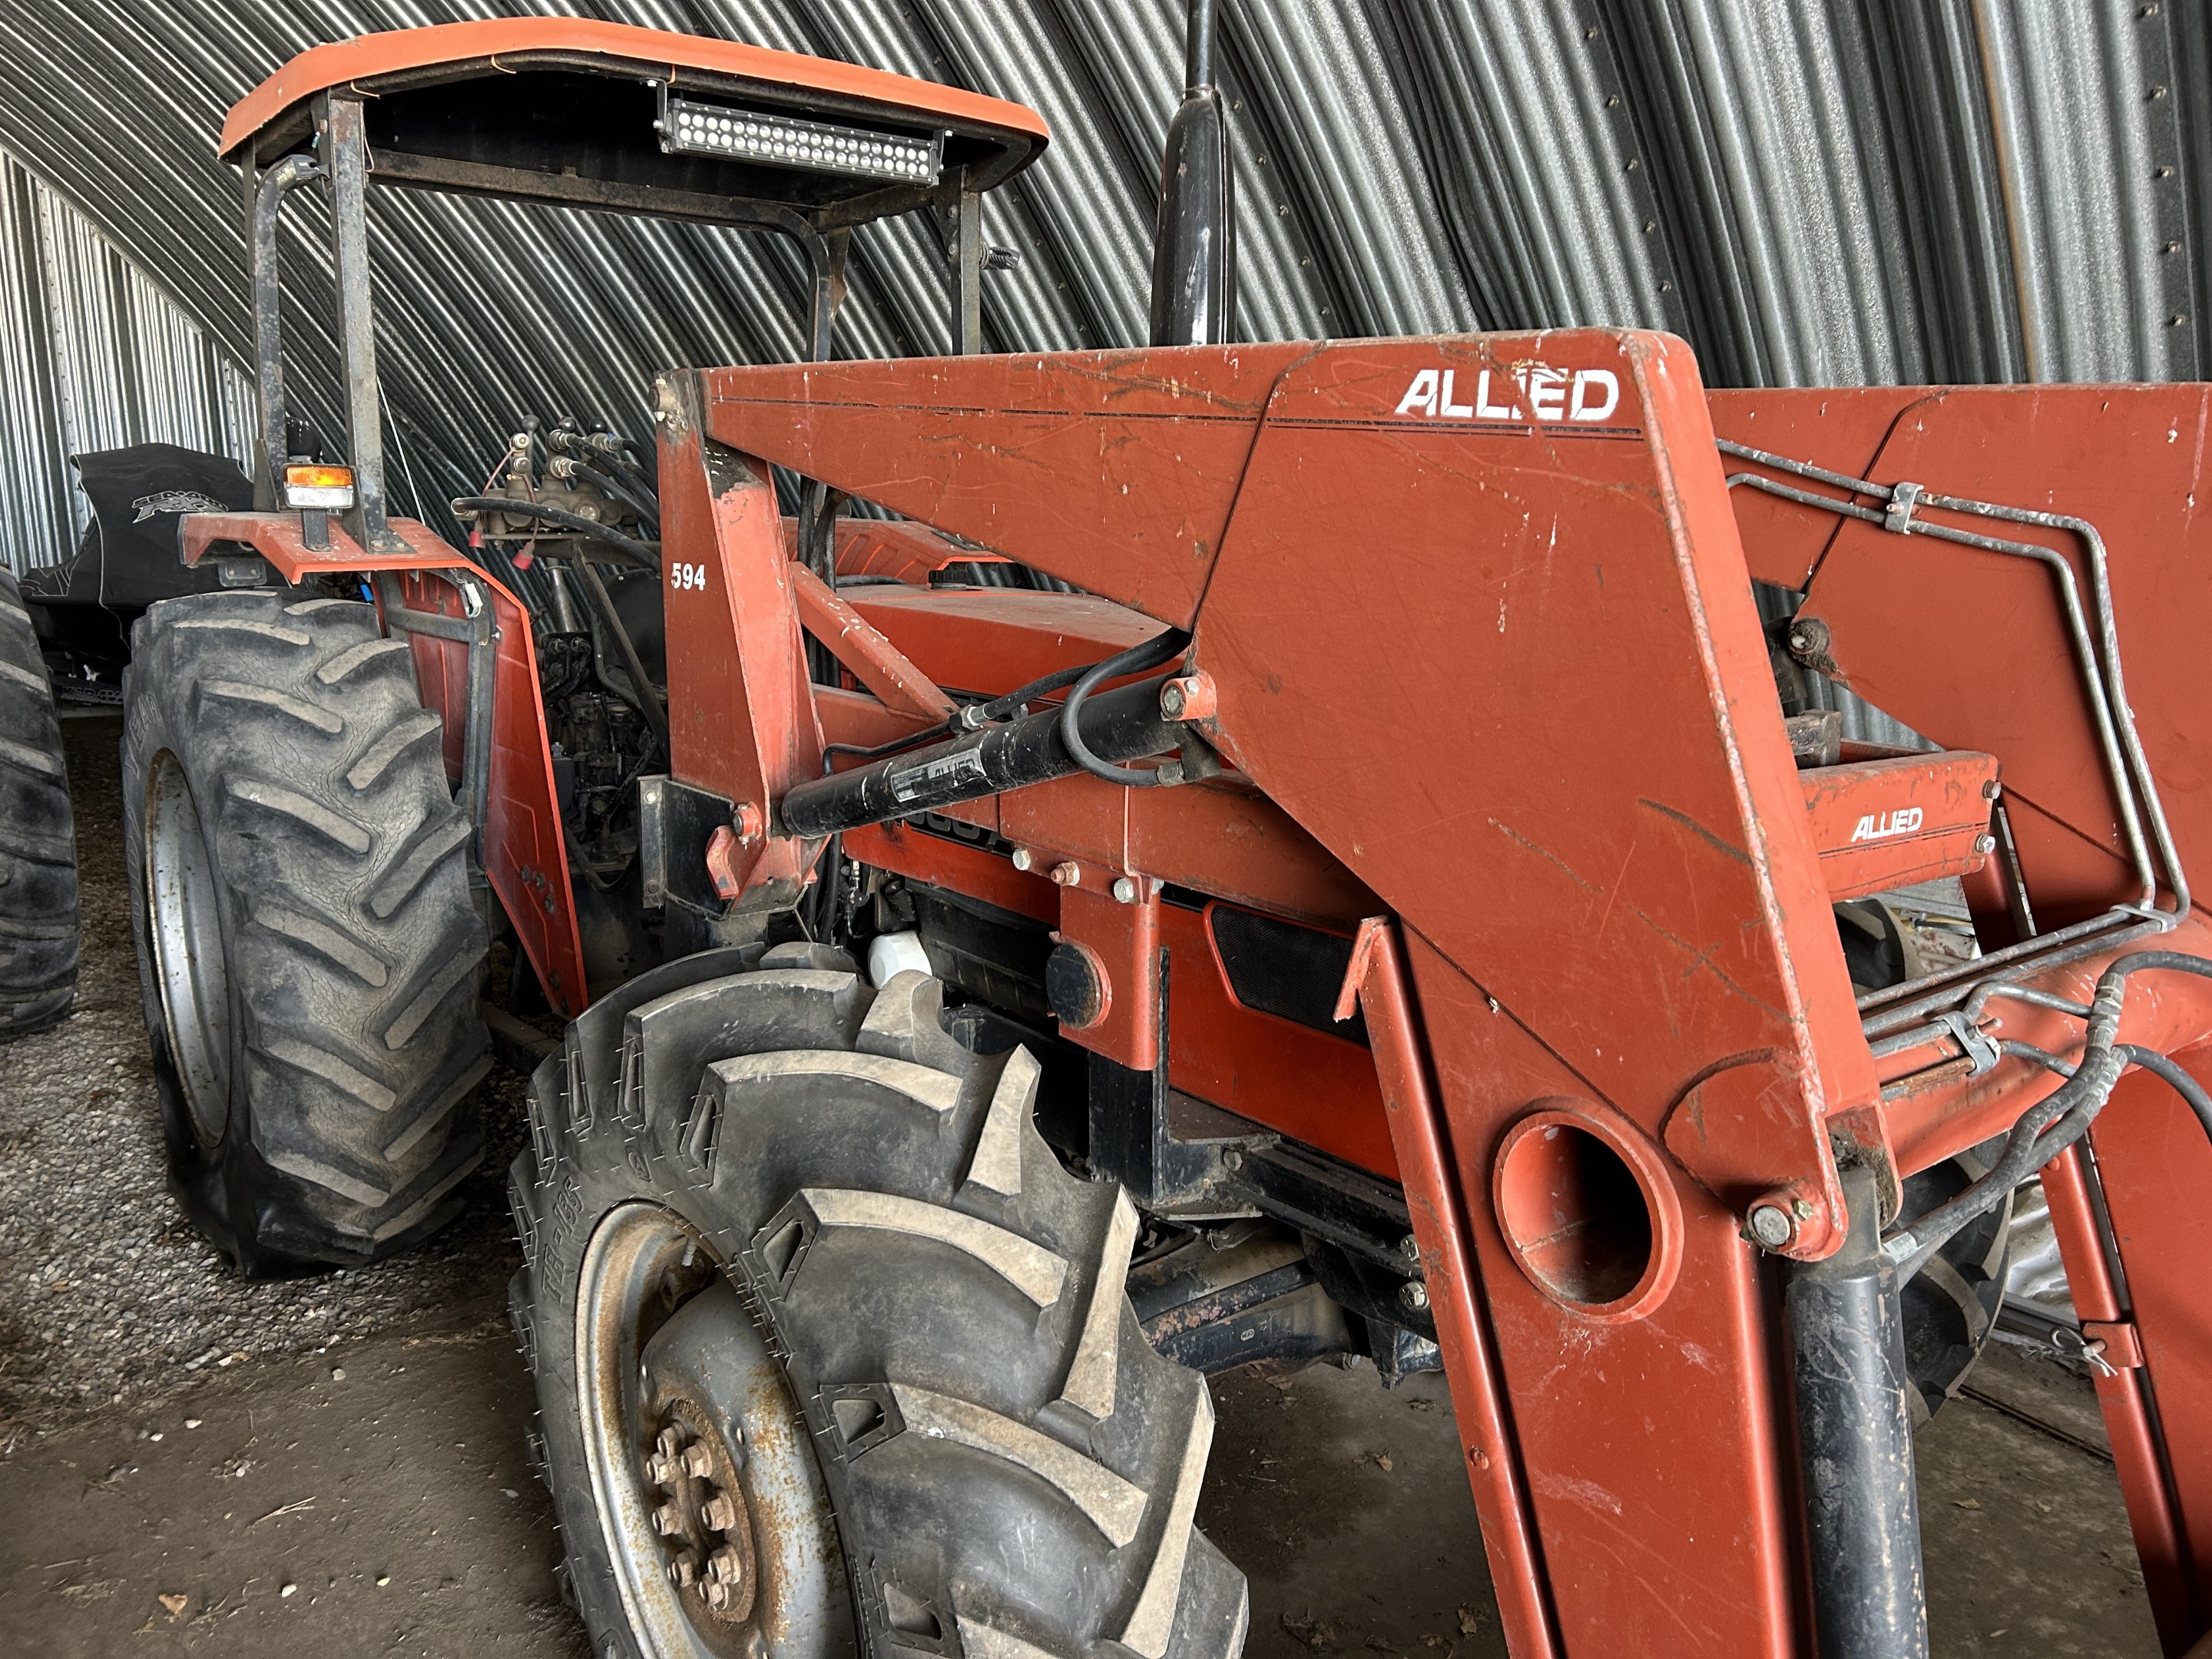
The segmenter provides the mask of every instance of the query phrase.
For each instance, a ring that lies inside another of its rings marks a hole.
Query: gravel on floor
[[[521,1077],[499,1066],[480,1092],[489,1146],[484,1164],[465,1184],[470,1206],[463,1219],[426,1246],[385,1265],[295,1280],[258,1283],[240,1279],[194,1231],[168,1192],[131,929],[123,859],[117,717],[100,713],[64,721],[82,883],[83,965],[73,1012],[58,1027],[0,1048],[0,1451],[87,1409],[157,1402],[207,1370],[347,1344],[500,1294],[518,1261],[504,1194],[505,1169],[525,1138]]]

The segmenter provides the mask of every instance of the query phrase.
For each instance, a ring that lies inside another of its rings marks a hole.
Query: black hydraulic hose
[[[2198,1120],[2209,1139],[2212,1139],[2212,1094],[2167,1055],[2132,1045],[2121,1045],[2119,1050],[2132,1064],[2161,1079],[2175,1090]]]
[[[664,755],[669,753],[670,732],[666,714],[637,653],[636,648],[613,605],[611,597],[588,559],[579,557],[569,560],[569,568],[575,571],[587,602],[613,640],[635,694],[633,701],[651,727]]]
[[[658,574],[662,568],[657,550],[647,543],[640,541],[596,520],[548,505],[501,496],[465,496],[455,498],[450,504],[457,515],[494,512],[536,520],[593,539],[618,550],[624,557]]]
[[[832,761],[837,757],[848,757],[865,762],[891,757],[926,744],[938,742],[957,730],[956,720],[949,720],[878,744],[865,745],[830,742],[823,745],[823,776],[832,775]]]
[[[2142,1065],[2172,1083],[2182,1073],[2161,1055],[2154,1056],[2160,1065],[2147,1065],[2134,1056],[2150,1052],[2117,1042],[2128,978],[2137,971],[2179,970],[2212,979],[2212,960],[2169,950],[2131,952],[2113,961],[2100,975],[2089,1006],[2082,1059],[2052,1094],[2028,1108],[2017,1121],[1996,1164],[1960,1194],[1892,1234],[1883,1246],[1902,1277],[1909,1278],[1954,1236],[1997,1205],[2010,1190],[2081,1138],[2130,1064]],[[1999,1044],[2002,1051],[2064,1073],[2064,1062],[2031,1045],[2008,1040]],[[2198,1108],[2203,1089],[2183,1089],[2184,1097],[2212,1132],[2212,1115]]]
[[[2004,1196],[2079,1139],[2106,1100],[2126,1063],[2107,1049],[2094,1069],[2086,1062],[2052,1093],[2028,1108],[2016,1122],[1996,1164],[1954,1198],[1917,1218],[1884,1243],[1901,1279],[1909,1279],[1951,1238],[2003,1200]]]
[[[963,724],[971,726],[1011,717],[1030,701],[1073,684],[1090,672],[1093,665],[1079,665],[1050,672],[1012,691],[971,708],[963,713]]]
[[[655,517],[658,512],[658,487],[647,480],[641,470],[627,459],[618,441],[604,444],[597,441],[602,434],[587,434],[564,428],[556,429],[547,441],[549,448],[558,453],[571,456],[597,470],[617,473],[653,501]]]
[[[1091,666],[1077,679],[1061,707],[1058,730],[1067,752],[1085,771],[1103,781],[1132,787],[1158,787],[1167,781],[1158,770],[1126,768],[1100,758],[1085,744],[1079,725],[1083,704],[1104,680],[1158,668],[1186,651],[1192,637],[1187,630],[1171,627],[1152,638]]]
[[[2212,1140],[2212,1093],[2166,1054],[2135,1045],[2121,1044],[2114,1049],[2130,1065],[2155,1075],[2175,1089]],[[2063,1077],[2072,1077],[2076,1068],[2072,1063],[2039,1048],[2014,1040],[2005,1040],[1999,1045],[2005,1054],[2033,1062]]]
[[[652,526],[656,538],[659,534],[659,505],[656,496],[633,483],[611,464],[604,453],[571,453],[569,457],[582,470],[588,472],[605,491],[619,498]]]

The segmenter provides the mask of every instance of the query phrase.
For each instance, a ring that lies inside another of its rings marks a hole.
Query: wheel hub
[[[738,1474],[744,1451],[710,1425],[710,1415],[679,1395],[667,1407],[667,1419],[642,1466],[646,1484],[661,1498],[653,1514],[653,1527],[668,1553],[666,1573],[695,1614],[739,1626],[750,1617],[757,1598],[758,1574],[750,1504]],[[742,1429],[732,1424],[731,1437],[742,1441]]]
[[[668,1208],[635,1200],[612,1209],[596,1226],[582,1264],[576,1313],[577,1370],[593,1500],[625,1611],[642,1652],[655,1659],[825,1659],[853,1649],[852,1607],[834,1518],[810,1435],[766,1340],[699,1233]]]

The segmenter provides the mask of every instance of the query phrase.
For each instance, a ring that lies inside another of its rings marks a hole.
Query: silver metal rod
[[[1886,503],[1881,510],[1744,472],[1726,480],[1812,507],[1876,524],[1894,533],[1922,536],[2043,563],[2053,573],[2140,890],[2139,902],[2007,947],[1942,973],[1859,998],[1863,1029],[1877,1058],[1955,1036],[1924,1017],[1964,1000],[1970,1019],[1978,1019],[1991,996],[2011,995],[2055,1007],[2063,1000],[2016,987],[2028,972],[2047,971],[2149,933],[2172,929],[2191,909],[2190,890],[2126,696],[2106,550],[2094,526],[2081,519],[1926,492],[1911,484],[1885,486],[1722,439],[1716,443],[1724,453]],[[2081,539],[2088,565],[2096,632],[2091,633],[2073,563],[2055,549],[1931,524],[1913,516],[1923,507],[2064,532]],[[2173,902],[2160,911],[2146,824]]]

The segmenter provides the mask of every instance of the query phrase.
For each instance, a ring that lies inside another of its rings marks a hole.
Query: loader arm
[[[755,726],[805,684],[781,526],[763,509],[768,464],[786,465],[1195,635],[1183,672],[1214,699],[1195,726],[1235,769],[1185,790],[1126,790],[1080,774],[945,808],[1054,874],[989,874],[989,891],[1048,913],[1103,982],[1111,1011],[1062,1031],[1127,1076],[1162,1062],[1176,887],[1206,889],[1231,817],[1279,813],[1269,875],[1245,886],[1276,913],[1328,914],[1318,894],[1369,891],[1382,907],[1353,959],[1395,1169],[1405,1183],[1513,1650],[1789,1653],[1808,1617],[1790,1416],[1766,1261],[1827,1257],[1845,1236],[1844,1163],[1894,1206],[1897,1180],[2000,1132],[2055,1080],[2018,1062],[1973,1077],[1939,1035],[1877,1057],[1863,1029],[1830,913],[1833,896],[1982,866],[1996,765],[2098,773],[2087,726],[2053,720],[2047,753],[1951,708],[1941,681],[1897,713],[1954,748],[1891,768],[1801,774],[1784,730],[1750,582],[1795,568],[1764,519],[1749,558],[1694,362],[1680,343],[1651,334],[1585,332],[717,370],[663,378],[663,479],[684,479],[668,555],[706,568],[704,586],[671,596],[671,641],[696,624],[700,651],[672,650],[671,706],[709,731]],[[811,744],[777,753],[676,738],[674,775],[757,811],[767,831],[737,856],[739,884],[784,893],[812,849],[780,830],[779,803],[819,775]],[[2128,1040],[2170,1053],[2212,1034],[2206,981],[2174,978],[2130,1001]],[[2139,1478],[2194,1491],[2197,1432],[2136,1413]],[[824,737],[865,745],[918,723],[852,690],[812,690]],[[2170,1640],[2192,1620],[2203,1564],[2169,1552],[2154,1577]],[[2167,1229],[2158,1275],[2182,1283],[2212,1266],[2212,1240]],[[2115,939],[2034,981],[2075,997],[2120,948]],[[2098,1142],[2173,1117],[2129,1085]],[[2124,861],[2109,860],[2113,891],[2072,876],[2075,908],[2128,902]],[[2194,777],[2153,750],[2179,823],[2197,810]],[[868,619],[915,662],[927,636],[889,605]],[[2167,1361],[2178,1401],[2212,1369],[2184,1343]],[[704,650],[735,615],[754,629],[736,658]],[[2201,951],[2204,928],[2183,919],[2159,944]],[[2033,1008],[2007,1029],[2064,1046]],[[853,834],[890,848],[913,841],[895,823]],[[2110,842],[2091,793],[2073,826]],[[1155,834],[1164,801],[1179,801],[1181,836]]]

